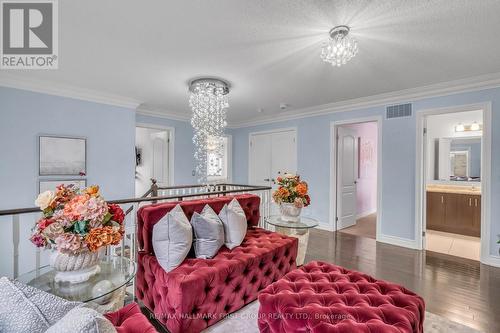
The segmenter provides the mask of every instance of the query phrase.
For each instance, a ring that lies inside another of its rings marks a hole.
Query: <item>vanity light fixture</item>
[[[459,123],[459,124],[455,126],[455,132],[464,132],[477,131],[481,131],[482,129],[482,124],[477,124],[479,123],[475,122],[471,124],[465,124]]]
[[[475,122],[470,126],[470,130],[473,131],[478,131],[482,128],[481,127],[477,122]]]
[[[455,126],[455,132],[464,132],[465,130],[465,128],[463,124],[461,123],[459,123],[459,124]]]

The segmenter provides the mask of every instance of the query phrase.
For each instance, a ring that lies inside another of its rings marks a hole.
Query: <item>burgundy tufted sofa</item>
[[[164,326],[173,333],[198,332],[224,318],[226,314],[233,312],[256,299],[258,292],[296,267],[295,262],[298,244],[297,239],[262,229],[257,227],[260,217],[260,198],[255,195],[246,194],[233,197],[229,196],[200,200],[166,203],[142,207],[138,212],[138,241],[140,250],[138,256],[138,270],[136,280],[136,295]],[[231,251],[223,246],[214,259],[197,259],[189,256],[180,266],[168,273],[163,270],[155,257],[151,241],[153,226],[177,204],[181,205],[189,220],[194,212],[200,212],[207,203],[218,213],[224,205],[230,202],[233,198],[237,199],[245,212],[248,223],[248,231],[242,244]]]
[[[323,262],[313,261],[302,267],[287,274],[283,278],[264,289],[259,295],[260,308],[258,321],[260,332],[268,333],[287,332],[338,333],[422,333],[425,309],[424,301],[421,297],[399,285],[379,280],[361,273]]]
[[[113,325],[118,333],[157,333],[157,330],[153,326],[148,320],[146,316],[143,315],[137,303],[131,303],[122,308],[115,312],[103,314]]]

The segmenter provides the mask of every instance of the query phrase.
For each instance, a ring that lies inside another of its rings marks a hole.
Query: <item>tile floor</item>
[[[426,235],[426,250],[432,251],[451,255],[474,260],[480,260],[480,238],[437,231],[428,229]]]

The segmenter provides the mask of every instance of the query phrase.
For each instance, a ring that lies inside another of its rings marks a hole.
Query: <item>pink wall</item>
[[[359,177],[357,187],[357,215],[364,215],[375,212],[377,208],[377,126],[377,122],[365,123],[346,125],[346,127],[355,130],[359,139]]]

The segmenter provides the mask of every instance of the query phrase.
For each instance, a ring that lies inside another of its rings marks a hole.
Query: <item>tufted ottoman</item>
[[[153,225],[179,202],[171,202],[142,207],[138,213],[138,242],[141,249],[138,253],[138,269],[136,281],[136,295],[163,325],[172,333],[190,333],[199,332],[256,299],[260,291],[295,268],[298,244],[297,239],[256,227],[260,217],[259,207],[260,199],[255,195],[246,194],[235,196],[246,213],[248,224],[247,233],[241,245],[231,250],[223,247],[213,259],[186,258],[180,266],[167,273],[160,266],[154,253],[151,241]],[[195,211],[200,212],[207,203],[218,213],[225,204],[230,202],[233,197],[227,196],[200,200],[184,201],[180,204],[189,219]]]
[[[314,261],[289,273],[279,280],[265,288],[259,295],[260,308],[258,321],[260,332],[312,332],[319,333],[327,332],[338,333],[342,332],[351,333],[422,333],[425,308],[423,299],[419,296],[399,285],[375,279],[367,275],[324,262]]]

